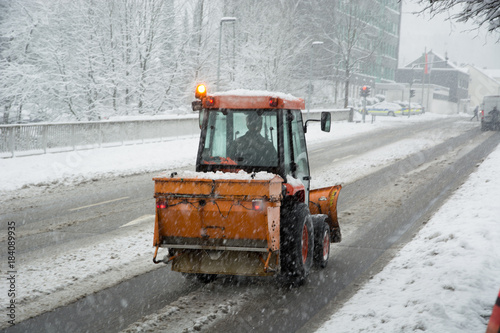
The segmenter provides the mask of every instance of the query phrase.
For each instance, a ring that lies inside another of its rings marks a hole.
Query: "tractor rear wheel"
[[[314,250],[314,230],[311,216],[307,207],[305,204],[298,204],[291,207],[291,209],[284,214],[280,227],[281,231],[280,237],[281,241],[280,252],[280,259],[282,274],[286,281],[293,284],[302,284],[309,273],[313,262]]]

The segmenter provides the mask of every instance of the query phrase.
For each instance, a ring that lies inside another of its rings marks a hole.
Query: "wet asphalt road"
[[[334,248],[329,266],[321,272],[313,272],[304,286],[291,290],[274,287],[267,290],[267,298],[249,301],[235,318],[219,321],[212,331],[239,331],[286,332],[313,325],[309,320],[330,302],[339,298],[355,281],[359,282],[388,251],[407,241],[429,216],[496,146],[500,140],[499,133],[482,133],[476,128],[454,139],[396,163],[344,187],[339,200],[340,213],[366,198],[376,199],[380,192],[391,188],[399,177],[472,140],[482,141],[473,151],[436,169],[431,179],[416,185],[412,184],[411,192],[404,199],[405,203],[390,209],[380,209],[375,206],[368,207],[370,214],[346,217],[347,223],[352,219],[363,226]],[[26,256],[32,251],[42,251],[56,242],[70,244],[75,237],[84,238],[109,231],[145,214],[150,214],[154,203],[152,174],[97,181],[72,188],[58,189],[46,195],[24,199],[12,205],[1,216],[1,220],[15,220],[25,223],[17,229],[25,236],[19,239],[18,247]],[[69,305],[18,324],[7,331],[14,332],[39,331],[74,332],[118,331],[147,314],[152,313],[181,296],[199,288],[165,267],[127,281]],[[396,141],[409,130],[382,132],[340,141],[335,149],[321,144],[310,146],[311,172],[337,159],[367,151],[366,141],[370,143],[369,149],[374,149]],[[268,288],[264,279],[247,279],[242,288],[250,291]],[[411,129],[416,133],[429,127],[419,124]],[[231,286],[231,282],[215,281],[220,284]],[[450,124],[434,124],[430,126],[446,126]],[[127,305],[122,304],[126,294]]]

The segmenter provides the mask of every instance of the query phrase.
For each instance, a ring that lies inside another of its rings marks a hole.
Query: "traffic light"
[[[370,95],[370,87],[368,86],[363,86],[362,88],[361,86],[360,93],[361,97],[366,97]]]
[[[415,95],[415,90],[414,89],[410,89],[410,97],[414,97]]]

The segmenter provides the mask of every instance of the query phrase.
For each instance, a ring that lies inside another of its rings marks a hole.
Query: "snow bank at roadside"
[[[0,159],[0,192],[14,191],[18,189],[39,186],[52,186],[76,184],[80,182],[108,177],[136,174],[186,166],[193,163],[196,158],[198,138],[158,143],[119,146],[119,147],[93,149],[89,150],[78,150],[69,152]]]
[[[498,219],[500,215],[500,206],[498,202],[500,198],[500,148],[497,148],[441,208],[411,242],[407,244],[387,266],[361,289],[326,322],[316,331],[321,333],[332,332],[412,332],[418,331],[441,332],[484,332],[500,286],[500,248],[497,244],[500,238]]]

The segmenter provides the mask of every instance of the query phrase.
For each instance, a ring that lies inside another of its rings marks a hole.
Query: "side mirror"
[[[331,124],[331,114],[328,112],[322,112],[321,115],[321,130],[325,132],[330,132]]]
[[[202,109],[202,102],[201,100],[197,100],[192,102],[192,110],[195,111],[201,111]]]

